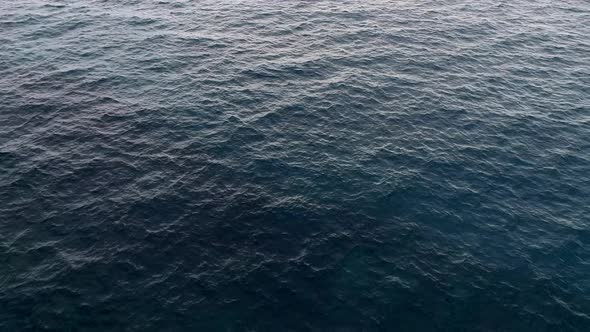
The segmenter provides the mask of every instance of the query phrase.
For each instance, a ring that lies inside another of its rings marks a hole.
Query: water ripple
[[[111,2],[94,0],[45,2],[32,0],[0,3],[0,262],[0,329],[10,331],[312,330],[365,331],[586,331],[590,329],[590,154],[590,9],[586,1],[377,1],[139,1]]]

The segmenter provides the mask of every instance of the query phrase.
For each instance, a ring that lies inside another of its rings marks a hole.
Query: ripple
[[[9,331],[118,330],[141,331],[182,330],[503,331],[584,331],[590,329],[589,234],[590,201],[589,30],[590,7],[583,1],[461,1],[366,1],[154,1],[112,2],[87,0],[49,4],[29,1],[0,4],[0,215],[0,260],[5,268],[0,273],[0,329]]]

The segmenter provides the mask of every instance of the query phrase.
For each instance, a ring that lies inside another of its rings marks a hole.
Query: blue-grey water
[[[127,1],[85,0],[69,1],[0,1],[0,331],[590,331],[590,2],[583,0],[485,0],[313,1],[279,0]]]

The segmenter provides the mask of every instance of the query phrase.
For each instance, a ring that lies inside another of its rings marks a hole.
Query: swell
[[[0,4],[0,98],[0,262],[0,327],[4,330],[348,330],[455,331],[459,330],[584,331],[590,327],[589,251],[590,130],[588,121],[589,33],[586,23],[590,12],[587,2],[518,1],[507,4],[484,2],[339,2],[212,2],[140,1],[120,3],[87,0],[50,5],[28,2]]]

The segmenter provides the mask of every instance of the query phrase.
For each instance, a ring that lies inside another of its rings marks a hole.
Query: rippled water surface
[[[202,1],[20,1],[2,0],[0,10],[0,331],[590,331],[590,2],[581,0],[303,1],[288,0]]]

